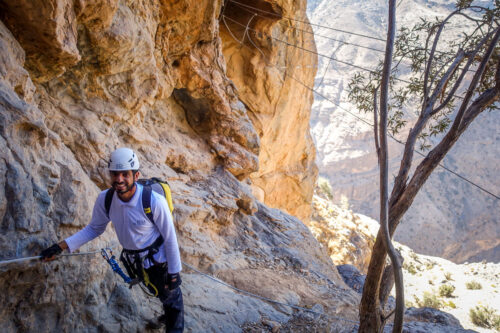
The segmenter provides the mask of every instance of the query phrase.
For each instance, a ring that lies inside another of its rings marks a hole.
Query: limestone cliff
[[[254,40],[243,39],[241,45],[231,37],[229,28],[242,38],[236,24],[221,27],[222,14],[242,23],[249,17],[236,7],[217,1],[38,0],[34,1],[0,1],[0,183],[1,259],[34,255],[48,245],[71,234],[88,223],[95,198],[107,185],[107,155],[118,146],[129,146],[137,150],[145,177],[159,176],[169,180],[175,200],[175,217],[183,261],[247,291],[297,305],[323,307],[325,312],[354,318],[359,297],[346,288],[327,255],[300,220],[268,206],[280,208],[307,220],[314,182],[317,173],[308,122],[311,94],[268,62],[282,67],[301,80],[312,82],[316,58],[298,57],[294,50],[267,37],[267,33],[295,43],[315,44],[279,17],[252,21],[249,27],[263,34]],[[161,310],[158,302],[145,297],[140,290],[126,288],[97,255],[63,258],[47,265],[35,261],[1,267],[0,323],[1,331],[142,332],[145,318],[151,318]],[[275,307],[185,270],[183,283],[188,331],[235,331],[264,319],[284,323],[301,314],[284,306]],[[283,17],[305,17],[305,1],[260,1],[258,5]],[[116,242],[110,226],[105,234],[82,249],[87,250]]]

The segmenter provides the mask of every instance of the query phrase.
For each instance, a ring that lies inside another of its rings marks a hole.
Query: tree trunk
[[[395,0],[389,0],[389,19],[383,73],[382,75],[380,101],[380,122],[378,133],[375,133],[375,137],[379,136],[379,141],[377,145],[380,170],[380,225],[379,236],[376,241],[383,240],[384,252],[389,254],[393,266],[394,278],[396,285],[396,314],[393,329],[393,333],[398,333],[402,332],[404,309],[404,296],[403,279],[401,265],[396,252],[392,244],[389,229],[389,202],[388,161],[387,129],[389,84],[392,64],[392,58],[396,25],[395,15],[396,7]],[[359,332],[378,332],[382,330],[385,320],[381,319],[379,293],[379,283],[375,286],[371,286],[376,294],[375,301],[361,304],[369,306],[360,308],[360,325]],[[369,281],[367,276],[364,289]],[[367,294],[364,290],[363,297]],[[376,125],[375,132],[377,132]]]
[[[379,299],[380,301],[380,305],[382,309],[384,308],[395,282],[393,269],[393,265],[391,264],[385,267],[382,277]],[[401,264],[403,263],[404,259],[400,253],[399,251],[397,252],[398,258]]]

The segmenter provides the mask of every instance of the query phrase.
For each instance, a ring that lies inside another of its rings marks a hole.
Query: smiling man
[[[112,152],[108,166],[113,186],[99,194],[94,207],[91,221],[85,228],[61,242],[42,251],[41,256],[43,261],[50,261],[63,251],[67,249],[72,252],[102,234],[111,219],[119,241],[123,248],[121,259],[130,275],[138,282],[145,284],[148,289],[162,301],[165,313],[158,321],[166,324],[166,332],[182,332],[184,327],[184,314],[182,294],[180,287],[181,281],[180,275],[181,265],[178,243],[171,213],[166,198],[147,187],[137,183],[140,175],[138,157],[132,149],[126,148],[120,148]]]

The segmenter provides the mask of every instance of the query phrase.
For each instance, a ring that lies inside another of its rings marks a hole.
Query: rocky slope
[[[197,1],[53,0],[49,1],[0,1],[0,183],[1,259],[35,255],[46,246],[73,233],[88,223],[96,195],[107,186],[107,155],[118,146],[130,146],[138,152],[144,175],[169,179],[175,200],[175,217],[183,261],[244,290],[290,304],[310,307],[355,321],[359,296],[347,289],[327,255],[299,219],[269,206],[280,208],[307,220],[316,172],[308,122],[311,95],[266,61],[285,66],[302,80],[313,82],[315,57],[297,57],[294,50],[263,35],[267,33],[314,48],[312,39],[293,29],[283,17],[305,16],[305,1],[260,1],[256,4],[279,15],[270,19],[253,21],[250,26],[263,34],[253,42],[243,38],[241,46],[231,37],[230,29],[241,38],[236,22],[222,28],[222,14],[243,23],[249,16],[221,1]],[[143,332],[145,320],[159,314],[160,302],[146,298],[139,289],[128,290],[97,255],[64,258],[48,264],[33,262],[0,266],[0,283],[4,291],[0,297],[0,327],[2,332]],[[247,296],[186,268],[183,274],[187,331],[238,331],[266,322],[299,324],[302,312]],[[112,229],[82,249],[87,251],[115,243]]]
[[[409,331],[419,331],[456,332],[461,327],[479,332],[494,332],[495,328],[481,327],[471,321],[470,310],[476,311],[478,306],[491,309],[490,321],[497,315],[497,325],[500,325],[500,287],[498,283],[500,276],[500,265],[488,262],[457,264],[442,258],[422,255],[403,245],[395,242],[396,249],[400,251],[404,259],[403,267],[406,310],[405,319]],[[328,249],[332,261],[338,268],[345,280],[352,288],[361,292],[366,272],[367,263],[358,259],[360,254],[368,258],[378,231],[378,222],[366,216],[354,213],[347,207],[336,206],[325,196],[325,192],[318,188],[313,200],[313,218],[309,228],[321,244]],[[425,321],[444,324],[444,326],[434,328],[421,326]],[[356,268],[349,268],[349,264]]]
[[[311,221],[308,226],[315,237],[327,250],[334,265],[351,264],[356,266],[359,271],[366,273],[370,259],[371,254],[371,250],[375,242],[375,234],[374,230],[378,230],[378,224],[369,218],[363,215],[355,214],[350,210],[333,205],[329,200],[315,195],[313,198],[313,213]]]
[[[395,235],[396,239],[421,253],[443,257],[457,262],[485,260],[499,262],[500,230],[497,217],[500,213],[500,207],[497,200],[438,167],[425,185],[406,214]],[[378,219],[377,191],[378,169],[374,148],[372,128],[325,99],[316,97],[311,118],[312,133],[318,150],[319,173],[330,179],[335,202],[339,204],[342,196],[347,197],[353,210]],[[498,156],[500,156],[500,114],[496,112],[485,112],[478,117],[444,160],[444,165],[497,194],[500,185]],[[384,39],[385,33],[386,1],[321,1],[308,2],[308,11],[311,22]],[[382,53],[356,46],[355,44],[380,50],[384,49],[385,42],[313,26],[315,31],[318,52],[341,61],[372,69],[382,57]],[[372,115],[359,114],[347,100],[346,86],[353,74],[360,69],[319,56],[319,66],[315,86],[322,94],[342,107],[372,122]],[[431,18],[444,15],[454,8],[455,1],[444,0],[431,2],[423,1],[402,2],[397,9],[397,27],[414,24],[420,16]],[[399,167],[401,147],[393,141],[389,141],[390,159],[390,173],[395,175]],[[493,1],[476,1],[480,5],[488,5]],[[414,110],[405,110],[407,115],[413,114]],[[339,40],[335,41],[317,35],[326,36]]]

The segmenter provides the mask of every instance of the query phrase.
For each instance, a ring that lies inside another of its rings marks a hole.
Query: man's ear
[[[135,174],[134,181],[137,181],[140,177],[140,171],[136,171]]]

